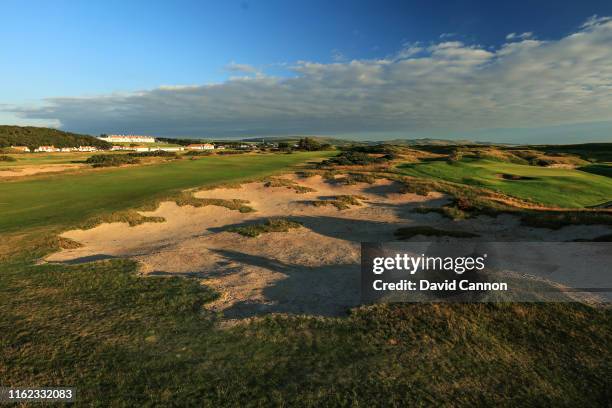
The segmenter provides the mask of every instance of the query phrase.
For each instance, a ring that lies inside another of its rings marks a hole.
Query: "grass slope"
[[[41,176],[26,180],[0,183],[0,232],[16,231],[32,227],[44,227],[48,226],[67,227],[102,212],[112,212],[140,206],[183,189],[213,184],[225,181],[240,180],[263,176],[309,160],[327,156],[331,153],[314,152],[306,153],[238,156],[215,156],[194,160],[182,160],[153,165],[113,169],[67,175]]]
[[[575,304],[414,304],[376,306],[360,309],[344,319],[272,316],[228,329],[215,328],[213,315],[201,307],[216,296],[191,278],[141,278],[136,275],[133,261],[115,260],[73,266],[59,265],[31,266],[25,257],[0,266],[0,375],[4,386],[78,386],[77,406],[377,406],[605,406],[609,399],[609,370],[612,316],[609,311]]]
[[[468,159],[454,162],[442,161],[433,161],[422,163],[413,163],[400,165],[399,169],[405,174],[419,177],[428,177],[466,184],[489,188],[509,195],[542,203],[547,205],[571,208],[578,208],[600,204],[610,200],[612,196],[612,180],[607,177],[571,169],[547,168],[488,160]],[[516,180],[508,176],[518,176]]]

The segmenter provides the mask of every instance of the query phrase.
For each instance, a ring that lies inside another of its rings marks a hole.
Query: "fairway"
[[[156,165],[118,168],[65,175],[38,176],[27,180],[0,183],[0,232],[16,231],[34,227],[54,226],[64,228],[98,214],[137,207],[153,200],[184,189],[230,181],[237,181],[266,175],[311,160],[329,156],[334,152],[306,152],[304,153],[257,155],[216,156],[203,158],[196,160],[178,160]]]
[[[571,169],[549,168],[486,160],[464,159],[458,162],[434,161],[423,163],[398,165],[403,174],[414,176],[441,179],[453,182],[479,186],[498,191],[516,197],[530,200],[548,205],[570,208],[577,208],[597,205],[609,201],[612,197],[612,179],[604,176]]]
[[[7,155],[16,159],[16,161],[0,161],[0,168],[8,168],[24,166],[42,165],[61,164],[66,164],[83,162],[89,157],[95,154],[99,154],[99,152],[68,152],[66,153],[36,153],[14,154]]]

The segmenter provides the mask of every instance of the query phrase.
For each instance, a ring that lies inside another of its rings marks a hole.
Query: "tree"
[[[298,143],[298,149],[303,150],[309,151],[313,151],[320,150],[321,148],[321,144],[317,141],[314,139],[307,137],[303,138],[301,138]]]

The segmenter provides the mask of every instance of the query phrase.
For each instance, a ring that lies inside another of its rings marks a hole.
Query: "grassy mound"
[[[331,205],[335,207],[339,210],[349,209],[351,205],[360,206],[363,204],[358,200],[365,200],[366,198],[362,196],[358,195],[338,195],[330,199],[322,200],[314,200],[310,203],[316,207]]]
[[[316,190],[312,188],[300,185],[291,180],[280,178],[267,178],[263,185],[266,187],[285,187],[293,190],[297,193],[301,194],[311,192],[315,192]]]
[[[247,237],[256,237],[263,233],[276,232],[287,232],[291,229],[299,228],[303,225],[299,222],[298,222],[282,218],[278,218],[274,219],[270,219],[260,224],[256,224],[238,227],[227,228],[229,232],[234,232]]]

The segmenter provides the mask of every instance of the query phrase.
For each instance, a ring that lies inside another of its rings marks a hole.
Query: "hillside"
[[[95,146],[103,149],[110,148],[110,144],[91,136],[67,132],[55,129],[47,128],[26,126],[28,127],[0,125],[0,148],[9,147],[12,145],[25,145],[32,149],[42,145],[52,145],[59,147]]]

